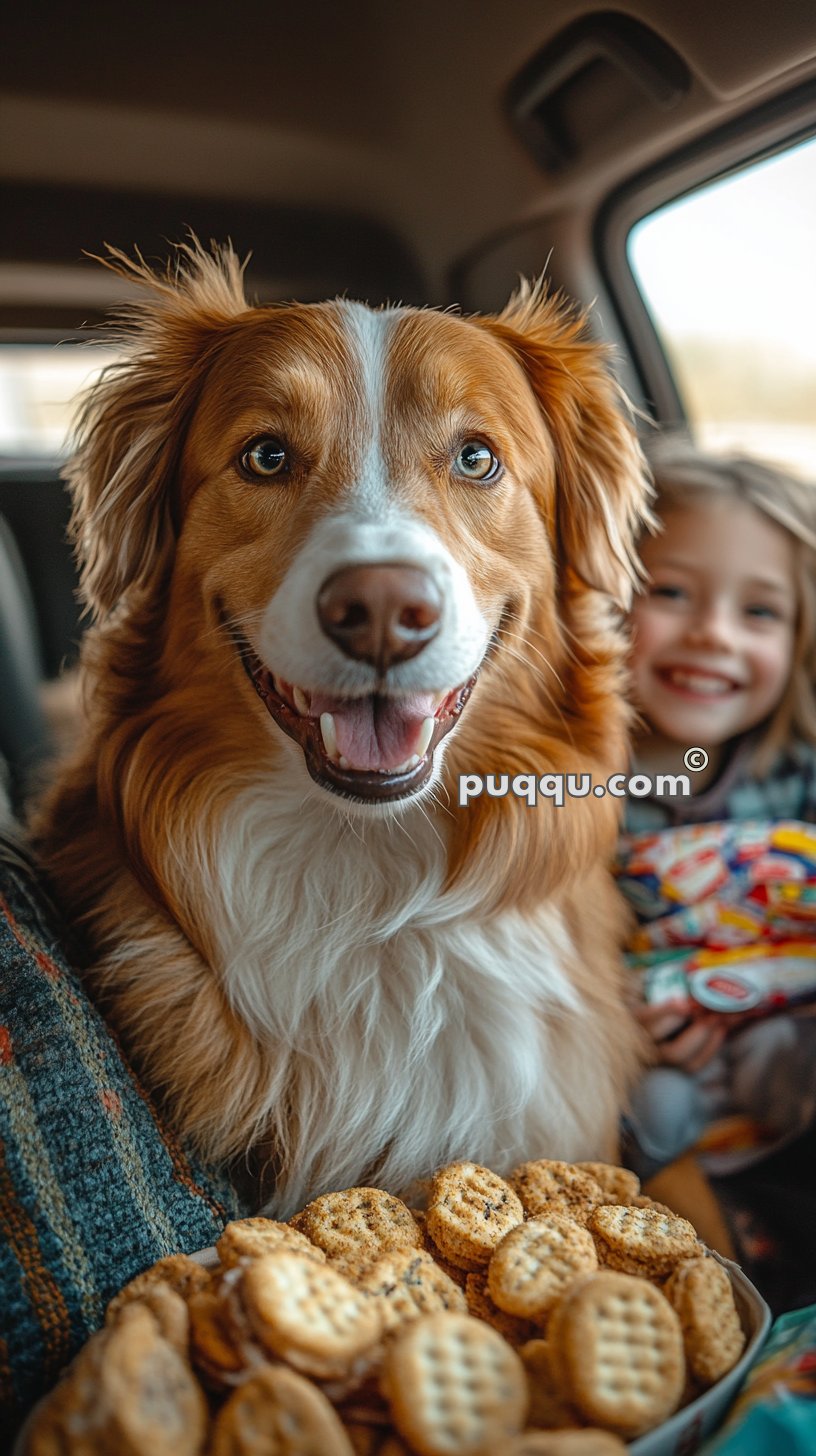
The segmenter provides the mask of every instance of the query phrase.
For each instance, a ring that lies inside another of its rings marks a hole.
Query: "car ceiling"
[[[132,8],[87,0],[83,3],[7,7],[0,61],[0,177],[7,197],[0,225],[0,303],[35,303],[42,285],[25,265],[76,266],[84,248],[151,242],[166,227],[198,226],[207,235],[231,235],[239,248],[262,247],[258,268],[267,292],[306,293],[358,286],[354,263],[370,261],[374,292],[399,288],[418,301],[450,302],[452,271],[532,220],[591,211],[609,190],[672,149],[785,89],[816,77],[816,10],[810,0],[634,1],[624,13],[649,25],[686,61],[692,81],[685,95],[670,109],[640,102],[587,121],[583,148],[572,164],[551,175],[541,169],[514,133],[505,110],[506,90],[533,55],[568,25],[600,7],[563,0],[344,0],[340,3],[192,4],[143,0]],[[60,287],[56,270],[47,300],[53,305]]]

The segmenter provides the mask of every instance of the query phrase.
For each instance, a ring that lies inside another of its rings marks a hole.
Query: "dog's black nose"
[[[390,563],[357,566],[342,569],[328,578],[318,594],[317,608],[322,630],[348,657],[372,663],[382,674],[391,666],[417,656],[439,631],[442,604],[439,591],[431,577],[420,568],[403,564]]]

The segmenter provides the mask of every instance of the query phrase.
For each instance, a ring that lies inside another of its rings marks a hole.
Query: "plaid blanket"
[[[9,1436],[34,1400],[51,1385],[87,1336],[102,1323],[107,1301],[133,1276],[165,1254],[194,1251],[214,1243],[228,1220],[245,1212],[225,1175],[197,1163],[167,1125],[126,1062],[116,1040],[86,996],[64,955],[65,937],[23,854],[5,836],[0,843],[0,1431]]]

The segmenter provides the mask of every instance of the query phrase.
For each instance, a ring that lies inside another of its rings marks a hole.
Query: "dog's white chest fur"
[[[291,1213],[315,1189],[348,1186],[361,1177],[361,1147],[372,1150],[370,1173],[393,1190],[405,1189],[420,1170],[463,1156],[503,1169],[556,1147],[563,1158],[589,1156],[597,1107],[610,1104],[606,1063],[591,1065],[591,1014],[582,1005],[568,971],[568,957],[576,955],[555,906],[529,917],[510,912],[485,920],[478,903],[444,891],[445,851],[438,828],[419,806],[402,819],[363,821],[326,806],[324,798],[277,774],[242,792],[221,817],[219,834],[209,846],[186,844],[184,854],[195,853],[216,950],[216,969],[233,1008],[262,1046],[269,1074],[262,1119],[281,1151],[285,1175],[274,1204],[276,1214]]]

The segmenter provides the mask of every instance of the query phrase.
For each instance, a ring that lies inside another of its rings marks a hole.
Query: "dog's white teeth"
[[[417,766],[420,761],[420,757],[416,752],[402,763],[394,767],[390,772],[395,773],[404,773]]]
[[[435,717],[429,716],[424,719],[415,750],[415,756],[422,757],[425,753],[431,741],[435,726]]]
[[[334,719],[332,714],[325,712],[320,715],[320,726],[325,750],[328,757],[333,760],[338,757],[338,747]]]
[[[347,769],[351,767],[351,766],[348,760],[345,756],[341,754],[338,760],[338,764],[341,769]]]
[[[292,691],[294,704],[298,712],[302,716],[308,716],[309,712],[309,702],[304,692],[298,686],[294,686]]]

